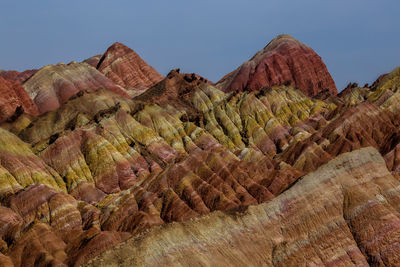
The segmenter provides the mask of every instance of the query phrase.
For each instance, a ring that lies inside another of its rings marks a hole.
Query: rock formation
[[[27,70],[22,72],[14,71],[0,71],[0,77],[2,77],[5,79],[14,81],[18,83],[22,83],[26,81],[28,79],[39,70],[33,69],[31,70]]]
[[[318,87],[306,91],[297,83],[315,70],[296,64],[304,71],[290,67],[296,83],[267,86],[253,90],[234,90],[225,92],[201,76],[172,70],[165,78],[139,78],[145,71],[132,50],[116,43],[102,58],[94,57],[82,63],[61,64],[42,68],[21,85],[17,82],[0,78],[2,109],[0,124],[0,264],[14,266],[47,265],[51,266],[108,265],[267,265],[288,266],[308,265],[398,265],[398,192],[400,176],[400,69],[396,69],[377,80],[372,86],[352,84],[337,96],[330,88]],[[282,36],[275,40],[249,64],[274,53],[303,62],[316,59],[307,47],[288,37]],[[146,87],[129,87],[130,82],[147,83]],[[103,66],[109,78],[93,67]],[[317,78],[322,81],[328,77],[322,71]],[[121,84],[111,77],[121,79]]]
[[[234,91],[253,90],[259,90],[266,86],[279,85],[289,85],[294,86],[302,90],[307,96],[316,96],[320,91],[327,90],[333,95],[337,95],[337,90],[334,82],[325,65],[319,56],[309,47],[287,35],[280,35],[270,42],[264,49],[260,51],[247,62],[234,71],[228,74],[217,83],[217,87],[226,92]]]
[[[190,266],[194,265],[217,266],[300,266],[305,265],[328,266],[362,266],[377,265],[395,266],[400,263],[400,243],[399,209],[400,203],[398,198],[400,182],[390,174],[386,168],[384,160],[376,150],[367,148],[342,155],[303,178],[291,188],[271,201],[257,206],[252,206],[226,212],[216,212],[208,216],[182,223],[174,223],[162,228],[157,227],[110,250],[90,262],[85,266],[114,266],[117,261],[119,266],[164,266],[175,265]]]
[[[133,95],[143,91],[161,80],[162,76],[152,67],[145,62],[136,52],[120,43],[117,42],[110,46],[102,57],[97,65],[97,69],[118,85],[129,90]]]
[[[119,94],[128,97],[129,96],[124,89],[116,85],[98,71],[85,63],[80,63],[73,62],[66,64],[50,65],[42,68],[23,84],[25,89],[38,107],[41,114],[42,113],[56,109],[63,103],[69,99],[70,97],[83,90],[96,90],[100,88],[106,88]]]

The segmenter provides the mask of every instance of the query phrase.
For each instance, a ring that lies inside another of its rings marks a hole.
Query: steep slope
[[[268,203],[228,212],[219,212],[182,223],[175,223],[161,228],[157,227],[106,252],[87,264],[87,266],[118,266],[139,266],[167,266],[172,265],[195,266],[199,265],[210,266],[296,266],[307,265],[330,266],[366,266],[373,265],[398,266],[400,262],[400,202],[398,197],[400,182],[391,175],[386,168],[384,160],[376,150],[367,148],[342,155],[310,174],[304,177],[291,188]]]
[[[128,97],[129,96],[124,89],[116,85],[94,68],[85,63],[80,63],[72,62],[68,64],[63,64],[51,65],[44,67],[37,72],[28,80],[23,85],[23,86],[31,98],[35,102],[39,109],[40,113],[44,113],[48,111],[56,109],[63,103],[69,99],[70,97],[83,90],[96,90],[100,88],[106,88],[121,95]]]
[[[7,120],[14,120],[20,115],[25,112],[32,115],[38,115],[39,113],[38,109],[34,102],[30,98],[22,86],[18,83],[10,80],[6,80],[0,77],[0,123],[1,123]]]
[[[117,42],[110,46],[100,60],[98,64],[97,69],[118,85],[125,88],[133,94],[137,94],[143,91],[158,82],[163,78],[154,68],[149,65],[133,50],[120,43]]]
[[[262,50],[257,53],[254,57],[234,71],[228,74],[217,83],[217,87],[226,92],[248,90],[259,90],[266,86],[279,85],[285,84],[294,86],[301,89],[307,96],[314,96],[323,90],[327,90],[333,95],[337,95],[337,90],[334,82],[325,65],[319,56],[309,47],[287,35],[280,35],[273,40]]]

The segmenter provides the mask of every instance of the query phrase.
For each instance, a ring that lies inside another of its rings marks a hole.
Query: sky
[[[102,54],[112,43],[119,41],[133,49],[146,61],[164,75],[174,68],[180,67],[182,72],[195,72],[215,82],[250,58],[276,36],[282,33],[288,34],[313,48],[322,58],[340,90],[349,82],[372,83],[380,74],[389,72],[400,64],[400,33],[399,20],[400,0],[245,0],[208,0],[196,1],[170,0],[166,1],[156,0],[137,1],[119,0],[73,0],[65,1],[43,0],[38,1],[2,0],[0,4],[0,69],[8,70],[13,69],[21,71],[61,62],[81,61],[96,54]]]

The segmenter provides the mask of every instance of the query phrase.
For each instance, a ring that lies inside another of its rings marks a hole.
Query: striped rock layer
[[[116,85],[94,68],[85,63],[80,63],[72,62],[68,64],[61,63],[56,65],[51,65],[44,67],[38,71],[29,79],[23,83],[23,86],[30,97],[37,105],[41,114],[53,110],[57,109],[60,105],[79,92],[85,90],[96,90],[100,88],[105,88],[118,94],[128,97],[129,96],[124,89]]]
[[[149,231],[127,241],[89,262],[86,266],[265,266],[398,266],[400,262],[400,202],[398,196],[400,192],[400,181],[390,174],[381,155],[374,148],[365,148],[340,156],[303,178],[287,191],[267,203],[224,212],[219,211],[203,217],[185,222],[169,224],[165,227],[156,227]]]
[[[382,243],[363,245],[381,236],[380,232],[368,232],[369,240],[362,231],[371,220],[362,215],[350,221],[352,214],[378,192],[392,204],[380,188],[369,194],[360,189],[358,180],[343,180],[340,175],[347,175],[361,180],[363,175],[382,182],[382,188],[396,188],[399,166],[399,116],[397,84],[399,75],[395,69],[374,89],[354,87],[348,95],[356,95],[359,90],[364,97],[337,96],[322,100],[310,98],[296,88],[282,86],[265,88],[259,91],[224,93],[198,75],[172,72],[162,81],[134,99],[128,99],[109,90],[85,91],[71,98],[57,109],[23,123],[16,121],[5,125],[0,138],[2,180],[0,200],[5,212],[4,220],[8,227],[2,238],[4,260],[19,266],[43,260],[49,264],[81,264],[133,235],[132,243],[142,237],[145,230],[165,223],[184,222],[164,228],[166,236],[175,236],[174,228],[183,229],[196,217],[217,218],[215,224],[210,221],[199,227],[204,232],[203,249],[211,252],[194,256],[195,250],[184,241],[185,234],[180,235],[182,240],[174,239],[163,248],[174,255],[174,244],[184,249],[183,263],[207,262],[211,264],[228,263],[233,259],[217,255],[241,255],[253,248],[271,250],[271,254],[237,260],[278,265],[297,264],[306,260],[316,264],[347,263],[352,259],[356,264],[397,263],[388,251],[395,251],[393,247],[384,248]],[[139,265],[172,264],[173,258],[164,259],[158,249],[158,241],[148,241],[155,254],[137,257],[133,262]],[[224,224],[233,231],[209,246],[206,235],[217,236],[212,225],[217,233]],[[279,219],[251,220],[261,216],[261,211],[269,212],[281,204]],[[335,159],[340,154],[372,146],[377,150],[369,149]],[[243,236],[241,229],[253,229],[258,239]],[[298,189],[309,179],[316,189]],[[331,252],[322,252],[314,248],[317,243]],[[132,256],[127,257],[117,261],[132,264]],[[253,215],[246,215],[248,206],[256,210]],[[331,244],[324,232],[336,238]],[[285,231],[273,227],[287,224]],[[315,170],[328,162],[323,172]],[[280,200],[288,194],[295,194],[290,199]],[[346,187],[344,182],[358,185]],[[145,240],[153,240],[151,232]],[[133,245],[123,245],[124,251]],[[249,240],[260,240],[252,245]],[[106,255],[114,255],[111,249]]]
[[[27,70],[22,72],[14,71],[6,71],[0,70],[0,77],[4,78],[5,79],[14,81],[19,83],[23,83],[24,82],[37,72],[36,68],[31,70]]]
[[[327,91],[333,95],[337,94],[336,86],[323,61],[311,48],[287,35],[280,35],[270,42],[267,46],[238,68],[224,77],[217,83],[217,87],[226,92],[248,90],[259,90],[266,86],[281,85],[285,84],[294,86],[300,89],[308,96],[314,96],[323,91]]]
[[[17,118],[21,113],[25,112],[32,115],[38,115],[39,113],[38,108],[21,85],[17,82],[11,80],[7,80],[1,77],[0,78],[0,122],[3,122],[7,120],[13,120]]]
[[[115,83],[120,86],[127,89],[128,91],[132,91],[131,94],[138,94],[156,83],[162,80],[163,77],[151,66],[146,63],[135,51],[118,42],[117,42],[110,46],[98,62],[97,69]],[[93,63],[93,58],[89,61]]]
[[[371,87],[351,86],[341,95],[319,93],[314,99],[293,86],[268,86],[259,90],[224,92],[200,76],[172,71],[162,80],[134,98],[129,98],[118,90],[127,91],[84,62],[44,67],[24,83],[25,88],[46,112],[39,116],[21,115],[2,123],[0,129],[0,264],[12,266],[78,266],[108,250],[110,251],[89,264],[162,265],[182,264],[187,265],[303,265],[398,265],[398,214],[397,193],[400,174],[400,73],[398,68],[381,78]],[[116,87],[108,87],[98,80],[108,81]],[[130,238],[121,247],[111,248]]]

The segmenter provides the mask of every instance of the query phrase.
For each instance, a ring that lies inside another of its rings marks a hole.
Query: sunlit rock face
[[[115,83],[120,86],[127,89],[133,95],[143,91],[158,82],[163,78],[153,67],[149,65],[133,50],[120,43],[117,42],[110,46],[99,61],[97,67],[97,69]]]
[[[106,265],[256,265],[298,266],[303,264],[316,265],[398,265],[397,193],[400,174],[400,73],[398,69],[378,79],[372,86],[351,84],[339,95],[323,88],[312,97],[296,84],[266,86],[253,90],[222,91],[219,84],[215,85],[199,75],[172,70],[165,78],[159,77],[155,80],[131,79],[131,67],[111,68],[135,55],[123,45],[115,44],[107,53],[114,57],[95,56],[82,63],[62,64],[44,67],[24,82],[25,96],[32,96],[31,104],[40,108],[34,113],[13,111],[23,103],[9,87],[4,87],[4,110],[10,110],[0,123],[0,264],[22,266],[42,264],[51,266]],[[281,53],[287,42],[298,42],[282,35],[268,45]],[[109,58],[109,78],[95,68],[101,66]],[[146,81],[145,87],[128,87],[129,82]],[[110,77],[122,77],[123,85]]]
[[[308,96],[315,96],[320,92],[326,90],[333,95],[337,95],[337,90],[334,82],[321,58],[309,47],[287,35],[280,35],[270,42],[264,49],[260,51],[236,70],[228,74],[217,83],[217,87],[226,92],[249,90],[259,90],[266,86],[279,85],[285,84],[294,86],[300,89]]]

